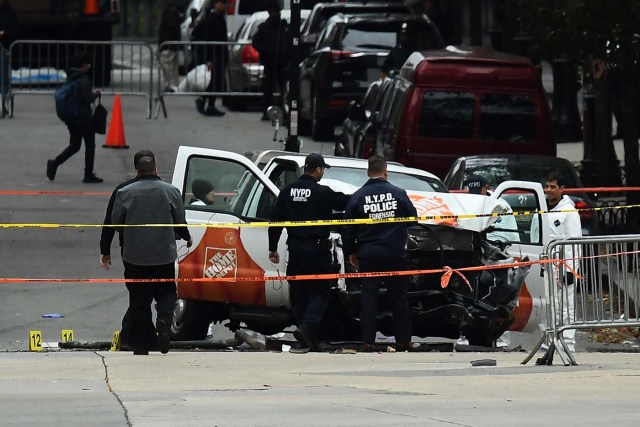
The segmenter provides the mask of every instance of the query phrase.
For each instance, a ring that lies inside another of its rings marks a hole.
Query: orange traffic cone
[[[103,146],[103,148],[129,149],[129,145],[126,145],[123,124],[120,96],[121,95],[117,94],[115,96],[112,116],[106,138],[106,142]]]
[[[99,9],[98,0],[86,0],[85,3],[84,10],[84,14],[87,15],[92,15],[99,14]]]

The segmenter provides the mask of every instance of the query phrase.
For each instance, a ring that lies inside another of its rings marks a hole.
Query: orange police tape
[[[441,282],[441,287],[446,289],[453,274],[460,275],[471,289],[471,285],[462,272],[490,270],[549,264],[554,264],[558,267],[563,266],[578,279],[584,278],[569,266],[568,261],[574,261],[603,258],[615,256],[638,254],[640,250],[636,251],[625,251],[606,254],[560,259],[549,259],[534,261],[519,261],[511,263],[488,266],[482,266],[464,267],[456,269],[446,266],[440,269],[412,270],[385,272],[351,273],[335,273],[321,274],[266,276],[252,276],[229,278],[186,278],[164,279],[133,279],[115,278],[93,279],[62,279],[40,278],[0,278],[0,283],[102,283],[167,282],[226,282],[302,280],[320,280],[346,278],[379,277],[386,277],[429,274],[444,273]]]

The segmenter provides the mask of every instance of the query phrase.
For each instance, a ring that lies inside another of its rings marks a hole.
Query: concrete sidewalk
[[[639,354],[577,354],[579,367],[520,365],[525,355],[521,353],[435,353],[313,354],[213,352],[175,352],[139,357],[119,352],[65,352],[50,353],[0,353],[0,384],[2,425],[130,425],[257,426],[394,425],[527,426],[531,425],[630,426],[638,424],[637,393],[640,386]],[[496,359],[496,367],[472,367],[470,361],[485,358]]]

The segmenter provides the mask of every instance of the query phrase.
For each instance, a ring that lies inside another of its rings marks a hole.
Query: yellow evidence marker
[[[74,331],[72,330],[62,330],[61,333],[61,342],[67,342],[74,341]]]
[[[42,351],[42,335],[41,331],[39,331],[33,330],[29,332],[29,351]]]
[[[115,331],[112,340],[112,344],[110,350],[111,351],[119,351],[120,349],[120,331],[118,330],[119,331]]]

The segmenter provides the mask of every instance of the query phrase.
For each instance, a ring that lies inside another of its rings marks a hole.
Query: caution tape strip
[[[463,273],[467,272],[493,270],[509,268],[516,268],[537,265],[554,264],[558,266],[563,266],[577,278],[583,278],[568,264],[575,261],[625,255],[639,254],[640,250],[635,251],[624,251],[613,253],[562,259],[549,259],[533,261],[518,261],[510,263],[482,266],[463,267],[455,269],[447,266],[437,269],[412,270],[362,273],[337,273],[294,275],[262,276],[252,276],[229,278],[195,278],[149,279],[104,278],[84,279],[72,278],[63,279],[41,278],[0,278],[0,283],[131,283],[142,282],[146,283],[153,282],[252,282],[273,281],[318,280],[380,277],[392,277],[443,273],[446,277],[441,280],[441,287],[446,288],[451,277],[455,274],[462,276],[469,287],[472,287]]]
[[[511,216],[528,216],[537,214],[564,213],[624,209],[639,208],[640,204],[593,208],[571,209],[553,211],[537,210],[497,213],[479,214],[445,215],[437,215],[410,217],[371,219],[366,218],[354,219],[316,220],[298,221],[260,221],[241,223],[230,222],[222,223],[182,224],[78,224],[70,223],[66,224],[58,223],[0,223],[0,228],[99,228],[106,227],[119,228],[142,227],[178,227],[182,226],[200,228],[228,228],[251,227],[290,227],[369,224],[386,223],[428,221],[456,219],[466,219]]]

